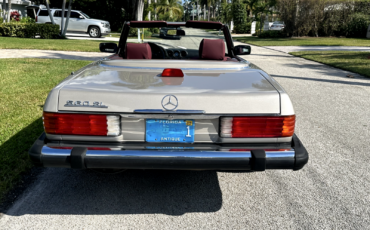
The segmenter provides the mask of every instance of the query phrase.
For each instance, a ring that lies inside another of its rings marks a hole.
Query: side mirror
[[[234,55],[247,55],[251,54],[251,46],[245,45],[237,45],[239,46],[235,46],[234,49]]]
[[[80,19],[84,19],[84,17],[80,15],[79,18]]]
[[[116,43],[100,43],[99,48],[101,52],[116,53],[118,49],[118,47]]]

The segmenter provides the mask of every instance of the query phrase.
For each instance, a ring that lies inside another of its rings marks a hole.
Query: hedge
[[[26,23],[3,23],[1,24],[0,25],[0,35],[3,36],[15,37],[26,38],[35,38],[36,35],[39,35],[41,39],[42,38],[45,39],[58,38],[60,32],[59,25],[48,24]]]

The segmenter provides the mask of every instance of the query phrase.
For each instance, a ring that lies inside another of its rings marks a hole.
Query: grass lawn
[[[338,68],[351,71],[352,72],[360,74],[364,76],[370,77],[370,52],[342,51],[306,51],[302,52],[294,52],[290,53],[290,54],[307,59],[315,61],[329,65]]]
[[[232,39],[245,43],[261,46],[370,46],[370,39],[360,38],[346,38],[324,37],[318,37],[320,38],[312,37],[286,38],[269,38],[247,37],[235,37]]]
[[[28,157],[28,151],[32,144],[43,131],[41,115],[42,116],[43,105],[49,91],[72,72],[90,63],[89,61],[64,60],[56,59],[0,59],[0,144],[0,201],[6,192],[18,181],[21,173],[26,171],[33,166]]]
[[[86,40],[82,40],[60,39],[38,39],[24,38],[8,37],[4,37],[0,36],[0,49],[28,49],[51,50],[74,51],[95,52],[99,52],[99,44],[103,41]]]

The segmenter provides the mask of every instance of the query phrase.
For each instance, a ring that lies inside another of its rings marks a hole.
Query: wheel
[[[91,27],[90,27],[88,32],[90,37],[97,38],[101,37],[101,35],[99,27],[93,26]]]

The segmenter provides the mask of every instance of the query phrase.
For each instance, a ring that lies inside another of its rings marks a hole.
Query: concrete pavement
[[[370,80],[356,74],[356,78],[345,78],[348,72],[265,48],[252,46],[252,55],[243,57],[263,69],[282,85],[290,95],[297,115],[296,132],[310,154],[309,162],[302,171],[270,171],[254,173],[163,171],[138,171],[130,170],[122,174],[104,175],[92,172],[66,169],[46,169],[35,182],[0,220],[0,229],[186,229],[368,229],[370,225],[370,172],[368,163],[370,159],[368,143],[370,122]]]
[[[112,55],[111,53],[97,52],[84,52],[64,51],[42,50],[36,50],[16,49],[0,49],[0,58],[34,58],[63,59],[80,60],[95,61],[99,60],[104,57],[107,57]]]
[[[264,46],[264,48],[273,49],[271,50],[281,51],[286,53],[304,51],[363,51],[370,52],[370,47],[352,46]]]

